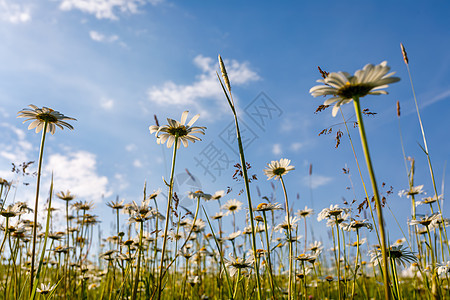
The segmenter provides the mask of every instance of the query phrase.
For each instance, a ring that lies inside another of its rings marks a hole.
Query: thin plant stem
[[[275,288],[274,283],[272,266],[270,248],[270,244],[268,230],[266,212],[264,211],[262,211],[264,221],[265,233],[267,248],[267,257],[269,276],[270,282],[272,295],[275,300]]]
[[[280,174],[280,179],[282,186],[284,194],[285,200],[285,205],[287,220],[288,229],[287,230],[287,235],[289,246],[289,269],[288,288],[288,299],[292,299],[292,283],[293,261],[293,253],[292,244],[291,233],[290,214],[287,193],[283,178]]]
[[[338,217],[336,214],[335,218],[336,222],[335,223],[337,235],[336,235],[338,247],[337,256],[336,261],[337,259],[337,269],[338,279],[337,277],[338,283],[338,291],[339,299],[342,299],[341,290],[341,277],[340,258],[341,254],[340,239],[340,231],[338,221]]]
[[[235,125],[238,145],[240,156],[241,165],[245,187],[248,204],[250,222],[252,233],[252,250],[255,257],[257,256],[256,239],[256,234],[253,213],[253,205],[252,205],[247,168],[242,141],[237,114],[235,109],[234,102],[232,97],[231,90],[227,84],[228,88],[229,96],[218,74],[217,75],[220,83],[229,104],[234,116]],[[257,294],[258,300],[262,299],[261,283],[259,271],[259,260],[255,258],[254,262],[254,266],[257,284]],[[222,73],[226,75],[224,75],[224,79],[228,80],[225,69],[223,66]]]
[[[33,228],[33,233],[32,250],[31,259],[30,282],[30,297],[33,291],[34,277],[35,260],[36,248],[37,226],[38,207],[39,201],[40,182],[41,178],[41,172],[45,141],[46,133],[48,125],[48,121],[45,121],[44,124],[42,134],[40,147],[38,167],[37,176],[36,193],[35,202],[34,219]]]
[[[164,232],[164,236],[161,254],[161,258],[158,283],[157,287],[158,299],[161,299],[162,285],[163,275],[164,259],[166,247],[168,229],[169,225],[169,216],[171,207],[173,192],[173,188],[174,174],[176,158],[177,151],[178,145],[178,135],[176,133],[175,138],[172,161],[171,173],[169,187],[169,192],[167,204],[166,217],[165,227]]]
[[[388,264],[387,250],[385,234],[384,226],[384,222],[380,198],[378,189],[373,168],[369,151],[361,110],[360,106],[359,97],[355,96],[353,100],[355,111],[357,118],[358,126],[360,134],[362,146],[364,153],[365,159],[371,182],[374,195],[375,203],[377,212],[381,246],[383,267],[382,265],[385,299],[390,300],[392,296],[390,288],[390,284]]]
[[[409,66],[409,63],[406,63],[408,73],[410,81],[417,114],[421,130],[422,138],[423,138],[424,148],[422,148],[426,155],[433,187],[434,192],[437,199],[437,203],[439,211],[441,215],[441,221],[444,225],[444,218],[442,212],[438,194],[437,189],[434,173],[428,148],[427,143],[426,137],[419,109],[416,95]],[[450,246],[448,242],[448,237],[445,225],[443,226],[444,236],[448,251],[450,256]],[[438,230],[442,230],[441,226]],[[441,239],[441,245],[443,242],[441,237]]]
[[[350,133],[349,128],[348,130],[347,122],[345,118],[341,108],[340,109],[340,110],[344,123],[346,130],[350,143],[354,157],[356,162],[359,175],[360,176],[363,187],[369,207],[371,215],[371,217],[374,223],[375,230],[377,237],[379,243],[381,244],[380,240],[380,236],[377,228],[372,206],[369,195],[368,194],[365,182],[363,178],[358,158],[357,159],[356,153]]]

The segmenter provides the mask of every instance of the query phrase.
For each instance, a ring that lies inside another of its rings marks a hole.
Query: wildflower
[[[187,281],[191,286],[193,286],[199,283],[200,283],[200,278],[199,276],[195,276],[189,275]]]
[[[65,194],[62,190],[61,192],[56,194],[56,196],[60,199],[68,202],[69,201],[73,200],[75,197],[75,195],[71,194],[69,190],[67,190]]]
[[[8,187],[12,184],[9,182],[5,179],[0,177],[0,186],[4,187]]]
[[[259,212],[267,211],[271,211],[283,209],[281,208],[281,204],[277,203],[260,203],[255,209],[254,207],[254,211],[261,211]]]
[[[241,208],[243,205],[243,203],[235,199],[230,199],[220,208],[227,211],[225,215],[227,215],[238,212]]]
[[[193,143],[196,141],[201,141],[201,139],[193,134],[199,133],[204,134],[206,127],[192,126],[196,121],[199,117],[199,114],[195,115],[186,126],[185,124],[187,117],[188,111],[183,111],[180,122],[169,118],[167,118],[169,125],[160,126],[154,125],[150,126],[149,129],[151,134],[156,133],[157,141],[158,144],[164,144],[167,140],[167,148],[171,148],[177,138],[183,143],[184,147],[188,147],[188,141],[191,141]],[[180,144],[176,147],[179,148]]]
[[[260,233],[265,231],[265,229],[264,225],[260,224],[261,225],[256,225],[255,228],[255,233]],[[252,230],[251,225],[245,227],[242,233],[245,234],[251,234],[252,232]]]
[[[438,275],[440,275],[444,274],[448,275],[449,272],[450,274],[450,261],[448,261],[444,264],[440,264],[440,265],[437,269]]]
[[[142,222],[151,218],[153,214],[152,210],[149,206],[149,199],[145,200],[143,200],[139,206],[134,200],[131,204],[129,204],[127,208],[131,214],[130,218],[129,219],[130,222]]]
[[[424,185],[420,185],[418,186],[412,187],[408,190],[400,190],[398,194],[400,197],[405,196],[408,198],[411,196],[415,196],[415,195],[424,193],[423,188]]]
[[[40,132],[44,127],[45,124],[47,124],[46,132],[49,132],[53,135],[56,129],[56,126],[62,129],[65,127],[69,129],[73,130],[73,126],[63,120],[77,120],[66,116],[57,111],[54,111],[53,109],[45,107],[39,108],[34,105],[29,105],[30,108],[26,108],[18,112],[18,118],[28,118],[22,123],[24,123],[30,120],[35,120],[28,125],[28,129],[32,129],[36,128],[36,133]]]
[[[366,238],[362,238],[361,240],[360,238],[359,245],[360,246],[366,243],[367,239]],[[358,246],[358,242],[356,241],[352,243],[347,244],[349,245],[348,246],[356,247]]]
[[[178,251],[179,255],[183,256],[187,260],[191,258],[195,253],[190,251],[188,248],[184,247]]]
[[[288,230],[290,224],[291,229],[292,231],[292,228],[297,226],[297,224],[296,223],[300,220],[296,217],[290,217],[288,223],[288,219],[286,215],[284,221],[276,226],[275,225],[274,231],[279,231],[280,233],[284,230]]]
[[[397,240],[396,240],[394,244],[392,245],[402,245],[406,242],[406,238],[401,238]]]
[[[300,217],[307,218],[305,217],[311,216],[314,212],[314,210],[305,206],[306,207],[302,210],[298,210],[296,214]]]
[[[306,253],[302,253],[296,257],[296,261],[297,260],[301,262],[305,262],[310,260],[311,259],[311,255]]]
[[[219,212],[217,213],[213,216],[211,218],[215,220],[218,220],[222,218],[225,214],[223,212]]]
[[[206,227],[206,223],[201,219],[196,219],[194,224],[193,220],[188,219],[187,222],[189,223],[187,223],[190,228],[192,228],[192,232],[198,232],[202,231]]]
[[[427,227],[441,218],[441,215],[438,213],[436,213],[430,216],[425,216],[423,217],[419,220],[413,220],[409,221],[408,225],[419,225],[419,224],[424,226]]]
[[[395,73],[388,73],[390,69],[387,65],[386,60],[378,65],[367,64],[362,70],[357,70],[353,76],[346,72],[332,72],[325,78],[316,81],[325,84],[314,86],[309,90],[313,97],[332,95],[334,97],[327,99],[324,103],[324,105],[330,105],[335,103],[331,114],[335,117],[341,105],[351,102],[355,96],[356,97],[360,98],[370,94],[373,95],[387,94],[387,92],[381,89],[387,88],[388,84],[396,82],[400,80],[400,78],[391,76]]]
[[[124,208],[124,200],[119,201],[118,199],[115,201],[113,201],[106,203],[107,206],[113,209],[119,210]]]
[[[351,230],[355,231],[360,228],[365,227],[371,231],[373,230],[373,225],[365,220],[360,221],[358,220],[353,220],[349,223],[341,223],[340,226],[343,229],[347,231],[351,231]]]
[[[224,190],[220,190],[218,191],[217,191],[212,195],[210,200],[218,200],[220,199],[225,195],[225,191]]]
[[[317,220],[320,221],[324,219],[333,217],[337,218],[341,217],[350,212],[350,209],[348,208],[341,208],[337,205],[332,205],[328,208],[326,208],[321,211],[318,215]]]
[[[408,263],[412,263],[417,261],[417,257],[415,256],[413,252],[410,251],[403,247],[403,245],[394,245],[387,249],[387,251],[388,257],[394,260],[397,264],[402,264],[406,269],[406,264]],[[371,261],[375,265],[377,265],[381,259],[382,258],[382,254],[380,249],[378,247],[378,249],[370,251]]]
[[[65,232],[61,232],[62,231],[58,232],[52,232],[48,234],[48,238],[55,240],[59,240],[63,238],[65,234]]]
[[[50,293],[56,288],[57,284],[52,285],[48,284],[41,283],[41,286],[36,289],[37,292],[43,295],[46,295]]]
[[[0,215],[6,218],[17,217],[15,216],[20,215],[20,208],[16,205],[8,205],[6,209],[2,209],[0,212]]]
[[[204,193],[200,190],[194,192],[190,192],[189,191],[188,196],[190,199],[201,198],[205,200],[210,200],[212,196],[212,195]]]
[[[268,180],[273,179],[271,178],[279,179],[290,171],[295,169],[294,166],[289,165],[291,161],[288,159],[281,159],[278,161],[272,161],[268,164],[266,169],[263,170],[265,174],[268,178]]]
[[[72,207],[76,209],[77,210],[89,211],[90,210],[94,207],[94,203],[92,202],[91,202],[83,201],[85,202],[79,201],[72,204]]]
[[[161,189],[159,189],[153,192],[153,193],[149,195],[147,199],[150,200],[154,199],[161,193]]]
[[[253,260],[252,256],[247,258],[248,259],[238,258],[240,257],[234,258],[230,253],[230,259],[223,259],[225,260],[225,264],[229,271],[230,275],[230,276],[234,277],[238,272],[240,270],[244,270],[248,268],[252,268]]]
[[[435,197],[426,197],[421,200],[423,201],[416,201],[415,204],[416,206],[424,204],[430,204],[434,203],[438,200],[442,200],[443,199],[443,195],[439,195],[438,197],[434,196]]]
[[[224,238],[227,240],[233,241],[243,233],[240,231],[235,232],[231,233],[228,237]]]
[[[309,250],[315,253],[320,252],[321,252],[323,248],[322,244],[323,243],[319,241],[315,241],[315,242],[310,244],[309,246]]]
[[[114,254],[119,251],[115,250],[110,250],[108,251],[107,251],[99,255],[99,257],[104,259],[108,261],[112,260],[114,259],[113,254]]]

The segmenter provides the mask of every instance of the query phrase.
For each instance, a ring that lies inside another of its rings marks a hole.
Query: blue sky
[[[363,200],[362,189],[348,139],[345,134],[339,148],[335,149],[334,135],[341,125],[333,126],[333,134],[319,137],[321,129],[343,122],[340,117],[333,118],[330,111],[313,114],[322,99],[312,98],[308,91],[320,77],[317,65],[328,71],[346,71],[352,73],[368,63],[377,64],[385,60],[402,80],[388,88],[388,96],[369,96],[362,101],[362,106],[378,113],[365,119],[378,182],[393,186],[394,194],[388,197],[388,203],[403,226],[410,212],[409,200],[397,196],[398,191],[408,187],[400,144],[395,102],[400,101],[402,109],[401,124],[406,153],[416,159],[416,184],[423,184],[430,197],[433,193],[425,156],[419,146],[422,141],[407,73],[400,51],[400,41],[406,46],[439,190],[443,179],[450,177],[445,168],[450,147],[448,114],[450,62],[449,3],[442,1],[303,1],[243,1],[97,0],[24,1],[0,0],[0,58],[0,176],[7,179],[18,179],[10,172],[11,164],[37,159],[40,135],[28,130],[15,113],[30,104],[50,107],[76,119],[74,131],[59,131],[47,140],[45,161],[46,183],[54,170],[56,191],[70,189],[82,199],[96,201],[96,213],[102,218],[105,233],[109,233],[111,211],[103,204],[118,196],[128,201],[140,200],[145,180],[150,191],[164,186],[160,176],[168,177],[171,151],[157,144],[154,136],[149,135],[148,126],[154,124],[154,114],[163,125],[167,117],[179,120],[183,110],[202,114],[196,124],[208,127],[203,141],[180,150],[176,168],[180,181],[178,192],[182,195],[198,186],[210,193],[232,186],[233,191],[227,198],[245,199],[237,194],[242,185],[231,178],[238,158],[227,140],[227,129],[233,118],[215,76],[218,53],[225,59],[243,124],[251,132],[252,142],[246,149],[247,158],[259,180],[251,184],[255,203],[259,203],[256,185],[264,196],[273,192],[261,170],[272,160],[288,157],[297,168],[285,178],[294,211],[308,205],[318,212],[331,204],[342,204],[342,198]],[[32,201],[34,178],[20,179],[31,183],[28,187],[19,183],[15,192],[16,200]],[[224,169],[220,171],[210,166],[207,173],[198,163],[212,149],[217,150],[215,160]],[[273,114],[261,120],[251,113],[263,103],[269,105]],[[395,222],[386,209],[387,223],[393,240],[401,237]],[[363,161],[358,133],[353,127],[350,131],[359,157]],[[352,184],[341,169],[348,165],[356,193],[346,188]],[[344,106],[344,115],[354,121],[352,105]],[[274,182],[278,201],[283,201],[279,182]],[[186,168],[196,179],[196,183],[186,182]],[[318,224],[316,232],[325,232],[325,224]],[[313,178],[308,177],[309,164],[313,164]]]

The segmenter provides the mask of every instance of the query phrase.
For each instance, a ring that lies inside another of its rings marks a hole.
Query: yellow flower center
[[[172,127],[168,128],[168,133],[171,135],[181,137],[188,135],[188,131],[186,126],[182,125],[179,127]]]
[[[286,169],[282,167],[278,168],[277,168],[273,170],[273,174],[278,175],[278,176],[283,175],[286,171]]]
[[[350,84],[348,81],[344,86],[338,89],[337,94],[339,96],[345,99],[350,99],[354,97],[363,97],[369,93],[373,88],[374,87],[368,84]]]

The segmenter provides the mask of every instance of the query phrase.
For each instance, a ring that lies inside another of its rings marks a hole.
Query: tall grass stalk
[[[441,221],[443,225],[445,223],[441,207],[439,200],[439,195],[437,191],[437,187],[433,169],[430,156],[423,124],[420,113],[417,99],[413,82],[410,70],[409,64],[409,60],[405,49],[403,45],[404,44],[400,44],[404,60],[407,70],[410,81],[414,101],[418,119],[421,130],[424,146],[422,149],[426,155],[434,192],[437,199],[437,203],[439,211],[441,215]],[[445,225],[439,226],[439,230],[444,232],[445,244],[446,242],[449,255],[450,257],[450,247],[447,233]],[[442,236],[441,238],[440,243],[443,244]]]
[[[258,300],[262,300],[261,283],[259,271],[259,261],[257,258],[256,235],[253,212],[253,207],[250,193],[249,180],[247,172],[247,165],[245,159],[244,151],[242,143],[241,133],[240,132],[238,118],[231,92],[231,88],[225,66],[220,55],[219,56],[219,61],[223,79],[227,87],[226,90],[219,75],[217,74],[220,83],[227,100],[232,111],[234,117],[237,139],[239,149],[241,165],[245,187],[246,194],[248,202],[249,215],[251,228],[252,232],[252,248],[253,254],[255,258],[254,263],[255,272],[257,284],[257,294]]]

